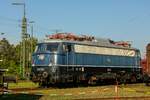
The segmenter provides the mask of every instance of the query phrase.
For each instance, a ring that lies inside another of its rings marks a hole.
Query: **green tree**
[[[21,42],[15,46],[15,45],[9,43],[9,41],[4,38],[1,40],[0,41],[0,68],[7,68],[9,70],[8,73],[8,74],[12,74],[19,75],[21,64],[21,60],[20,60],[22,57],[21,52],[22,42]],[[31,39],[27,39],[26,42],[26,55],[27,53],[26,61],[28,69],[30,69],[31,63],[31,59],[30,59],[34,49],[35,49],[36,43],[37,43],[37,39],[33,38]],[[31,50],[31,40],[32,42],[33,50]]]
[[[37,43],[37,39],[35,38],[29,38],[25,40],[26,47],[25,48],[25,53],[26,51],[25,55],[26,53],[25,62],[26,60],[25,67],[25,72],[30,72],[31,66],[31,58],[33,51],[34,50]],[[23,44],[21,41],[20,43],[16,45],[15,49],[16,53],[16,57],[19,58],[20,63],[19,61],[19,64],[21,68],[22,66],[22,59],[23,61],[22,57],[23,59],[22,52],[22,44]],[[32,47],[32,51],[31,49]]]
[[[0,42],[0,57],[1,61],[0,64],[0,68],[4,68],[9,69],[12,67],[13,71],[11,72],[16,72],[18,68],[17,66],[18,64],[18,57],[16,56],[15,47],[15,46],[10,44],[8,41],[8,39],[7,41],[4,37]],[[15,67],[17,68],[14,68]]]

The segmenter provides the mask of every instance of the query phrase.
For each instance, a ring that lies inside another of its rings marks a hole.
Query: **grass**
[[[9,89],[24,88],[34,88],[38,87],[38,84],[36,84],[30,81],[21,81],[17,83],[9,83],[8,86]]]
[[[29,90],[24,92],[29,93],[29,95],[24,95],[25,98],[32,97],[33,95],[33,100],[34,100],[34,97],[36,98],[35,100],[64,100],[79,99],[100,98],[117,97],[115,96],[126,97],[132,97],[149,96],[150,94],[150,87],[148,87],[143,84],[129,84],[125,85],[119,85],[117,89],[118,91],[119,92],[115,92],[115,87],[114,85],[102,86],[84,87],[66,88],[58,89],[60,88],[53,88],[45,89],[45,88],[37,90]],[[20,82],[16,84],[14,83],[9,84],[9,89],[22,88],[34,88],[38,87],[38,85],[33,83],[29,81],[25,81],[27,82]],[[18,97],[18,98],[24,94],[21,95],[20,92],[16,92],[17,94],[8,95],[8,97],[14,98]],[[39,96],[40,94],[40,98]],[[13,100],[12,98],[11,100]],[[28,100],[27,98],[26,100]],[[1,97],[0,99],[1,100]]]
[[[111,98],[116,97],[133,97],[148,96],[150,95],[149,92],[150,94],[149,90],[150,92],[150,87],[146,87],[142,84],[138,84],[140,85],[138,87],[132,86],[122,86],[118,87],[118,93],[115,92],[115,87],[113,86],[102,86],[81,88],[82,87],[77,88],[65,89],[55,89],[47,91],[47,93],[45,90],[45,95],[41,97],[41,100],[49,100],[51,98],[55,100],[66,99],[81,99],[98,98],[108,98],[113,97]],[[64,95],[66,94],[73,94],[71,95]],[[52,94],[58,94],[56,95],[50,95]],[[43,92],[44,94],[44,91]]]

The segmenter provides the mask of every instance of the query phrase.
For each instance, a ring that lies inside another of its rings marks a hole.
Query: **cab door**
[[[74,48],[73,44],[66,44],[64,45],[65,57],[65,65],[72,66],[74,66],[75,58]]]

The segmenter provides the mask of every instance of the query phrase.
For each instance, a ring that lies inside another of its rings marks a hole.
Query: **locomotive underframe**
[[[142,79],[142,75],[141,68],[121,68],[101,67],[74,67],[68,66],[70,67],[60,66],[55,66],[56,70],[56,72],[50,72],[46,72],[48,73],[46,77],[43,76],[46,69],[48,71],[48,70],[51,71],[51,68],[53,67],[45,67],[47,68],[43,71],[38,71],[35,73],[33,73],[32,81],[37,82],[39,82],[41,84],[47,84],[45,85],[51,84],[68,83],[81,83],[92,84],[104,82],[106,80],[116,80],[120,82],[135,82]]]
[[[79,83],[85,81],[89,83],[89,81],[93,81],[100,82],[104,80],[113,80],[111,79],[115,80],[117,79],[119,81],[126,80],[124,81],[133,82],[139,80],[141,80],[142,76],[141,68],[118,68],[102,67],[93,67],[95,68],[91,67],[68,67],[70,68],[64,67],[59,67],[60,69],[60,73],[61,71],[59,78],[60,76],[60,82],[74,82]]]

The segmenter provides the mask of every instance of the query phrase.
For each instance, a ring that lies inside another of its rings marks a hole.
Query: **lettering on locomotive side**
[[[96,54],[111,55],[123,56],[127,56],[134,57],[136,53],[135,54],[135,50],[123,49],[118,48],[114,48],[100,47],[91,46],[83,45],[75,45],[75,47],[74,48],[76,53],[87,53]]]

